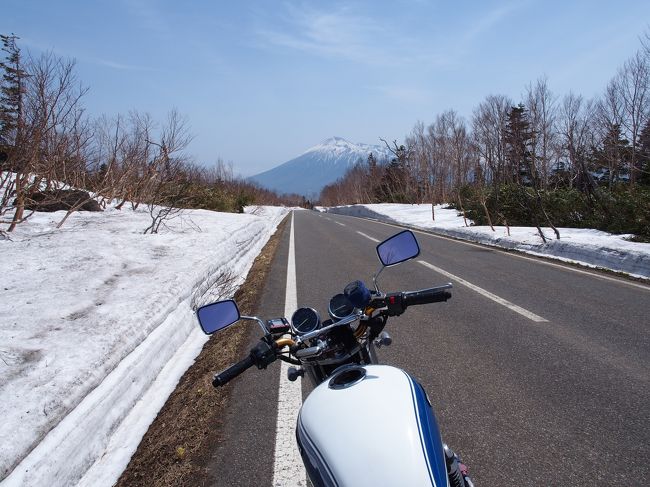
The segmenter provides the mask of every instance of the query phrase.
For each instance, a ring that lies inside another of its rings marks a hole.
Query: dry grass
[[[245,349],[249,327],[238,325],[229,328],[208,341],[192,367],[188,369],[145,435],[132,459],[116,485],[120,487],[135,486],[196,486],[207,485],[207,462],[210,456],[211,446],[217,443],[221,432],[220,424],[229,400],[228,389],[214,389],[211,384],[214,373],[241,359],[246,353]],[[257,307],[277,248],[286,224],[285,218],[254,263],[244,284],[234,296],[243,314],[254,314]]]

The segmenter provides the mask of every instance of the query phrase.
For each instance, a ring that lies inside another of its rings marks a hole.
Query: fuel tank
[[[354,366],[342,368],[317,387],[304,402],[298,419],[297,436],[302,457],[314,487],[327,486],[429,486],[444,487],[448,485],[442,442],[436,420],[425,392],[418,382],[401,369],[380,365]]]

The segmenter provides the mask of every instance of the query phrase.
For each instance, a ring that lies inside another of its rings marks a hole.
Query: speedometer
[[[320,324],[320,317],[317,311],[311,308],[298,308],[291,317],[291,323],[295,332],[300,335],[308,333],[317,329]]]

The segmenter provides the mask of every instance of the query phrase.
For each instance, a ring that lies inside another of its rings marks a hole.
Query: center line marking
[[[299,411],[302,404],[302,394],[301,381],[290,382],[287,377],[288,364],[282,360],[280,370],[279,389],[274,461],[273,487],[306,487],[306,474],[296,442],[295,430]],[[294,236],[294,214],[292,211],[289,244],[289,251],[287,269],[285,307],[284,316],[289,317],[297,308],[297,295]]]
[[[365,237],[370,240],[379,244],[380,240],[374,238],[362,232],[359,231],[355,232],[364,237]]]
[[[346,226],[346,225],[337,221],[335,221],[335,223],[342,226]]]
[[[453,280],[498,303],[535,322],[548,322],[548,320],[537,315],[500,297],[463,279],[448,272],[425,261],[418,260],[419,263]]]

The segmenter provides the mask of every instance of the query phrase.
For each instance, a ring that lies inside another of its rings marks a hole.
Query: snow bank
[[[561,239],[557,241],[551,228],[542,228],[549,241],[544,244],[534,227],[511,227],[509,237],[504,226],[495,226],[494,232],[487,226],[472,226],[466,227],[462,217],[454,210],[435,206],[435,223],[431,215],[431,205],[387,204],[370,204],[323,208],[319,208],[320,211],[370,218],[403,225],[457,238],[524,252],[589,266],[608,269],[629,274],[635,277],[650,279],[650,244],[633,242],[624,239],[630,235],[615,235],[596,230],[568,228],[559,228]]]
[[[61,229],[54,228],[65,212],[36,214],[11,235],[12,240],[0,241],[3,265],[0,288],[3,298],[0,304],[0,426],[0,477],[3,487],[17,485],[73,485],[81,480],[84,485],[111,485],[123,470],[141,438],[181,376],[199,352],[207,338],[200,332],[193,311],[198,305],[217,299],[223,290],[217,278],[227,271],[233,276],[232,287],[242,283],[255,258],[288,210],[281,208],[249,208],[252,213],[240,215],[192,210],[169,222],[170,229],[156,235],[142,235],[151,220],[146,212],[109,209],[102,213],[74,213]]]

